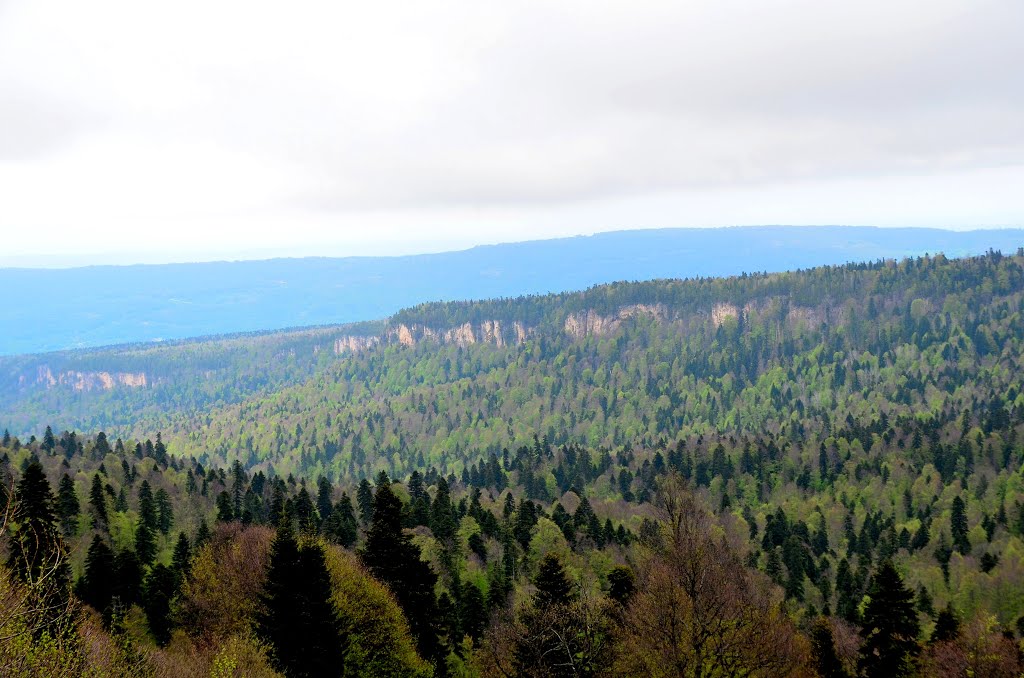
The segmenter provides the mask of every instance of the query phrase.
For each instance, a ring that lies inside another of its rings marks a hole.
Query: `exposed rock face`
[[[716,328],[722,325],[727,317],[739,318],[739,310],[735,305],[727,303],[720,303],[714,305],[711,312],[712,323]]]
[[[590,335],[601,336],[615,331],[621,324],[626,319],[638,316],[646,316],[664,320],[667,316],[666,308],[659,305],[651,305],[637,304],[620,308],[613,316],[602,316],[592,310],[582,313],[570,314],[566,319],[564,328],[566,333],[577,340]]]
[[[430,341],[461,346],[466,346],[478,343],[488,343],[502,347],[513,341],[516,345],[524,343],[533,330],[526,328],[519,322],[515,322],[508,337],[499,320],[485,320],[477,325],[466,323],[441,331],[421,325],[408,325],[402,324],[389,328],[385,335],[385,341],[392,343],[397,343],[404,346],[414,346],[423,341]]]
[[[380,337],[376,336],[354,336],[346,335],[335,340],[333,347],[334,353],[338,355],[346,353],[354,353],[363,351],[373,347],[380,343]]]
[[[147,374],[140,372],[74,371],[69,370],[54,375],[49,365],[39,365],[36,369],[36,377],[33,384],[49,387],[60,385],[69,386],[79,391],[104,390],[109,390],[117,386],[122,386],[132,388],[144,387],[148,385]],[[19,385],[25,385],[30,378],[22,374],[19,378]]]

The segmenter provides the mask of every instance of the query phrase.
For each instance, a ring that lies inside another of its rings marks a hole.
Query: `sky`
[[[0,0],[0,265],[50,266],[325,255],[403,254],[621,229],[776,224],[845,224],[963,228],[1024,226],[1024,3],[1017,0],[863,0],[855,3],[815,0],[585,1],[281,2],[198,0],[152,3],[135,0]]]

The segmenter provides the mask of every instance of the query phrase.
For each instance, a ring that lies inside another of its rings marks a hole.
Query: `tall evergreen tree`
[[[65,473],[62,476],[58,486],[57,507],[62,529],[65,535],[73,536],[77,529],[77,524],[80,511],[80,504],[75,490],[74,483],[69,475]]]
[[[277,667],[289,676],[337,676],[343,674],[344,636],[331,597],[331,586],[322,547],[318,543],[308,542],[300,548],[289,525],[282,523],[272,544],[266,583],[261,597],[265,609],[258,619],[259,634],[272,646],[272,656]]]
[[[138,494],[140,521],[147,526],[149,530],[155,532],[158,528],[159,523],[156,504],[151,487],[148,480],[143,480],[140,486]]]
[[[870,600],[864,611],[861,635],[864,641],[860,650],[859,669],[868,676],[907,676],[913,674],[915,659],[920,649],[918,642],[920,630],[912,592],[906,588],[901,577],[890,560],[881,563],[872,579],[869,594]]]
[[[361,556],[363,562],[374,576],[388,586],[395,595],[407,618],[421,655],[433,659],[437,659],[440,648],[434,623],[436,616],[436,601],[434,594],[436,576],[426,562],[422,561],[419,547],[413,544],[411,537],[402,530],[402,503],[385,480],[378,483],[373,502],[372,521]]]
[[[970,554],[971,546],[968,536],[968,523],[966,515],[966,507],[964,501],[960,496],[956,496],[952,502],[950,523],[951,525],[951,534],[954,548],[962,554],[965,555]]]
[[[101,613],[107,615],[114,593],[115,575],[115,564],[114,553],[101,536],[97,534],[93,538],[87,554],[84,574],[78,585],[78,593],[82,600]]]
[[[172,558],[172,568],[175,572],[180,580],[187,578],[191,570],[191,560],[192,550],[188,538],[184,532],[180,532],[175,547]]]
[[[328,519],[325,524],[325,532],[330,540],[349,548],[355,544],[358,534],[357,520],[351,498],[344,492],[333,508]]]
[[[169,534],[174,522],[173,509],[169,494],[161,487],[157,492],[155,498],[157,517],[157,526],[160,532],[165,535]]]
[[[574,588],[567,575],[560,559],[556,555],[548,553],[541,561],[538,568],[538,573],[534,581],[537,591],[535,599],[535,604],[540,607],[546,607],[554,605],[562,605],[571,601],[574,596]]]
[[[109,522],[107,510],[105,493],[100,475],[95,473],[92,480],[89,505],[94,519],[94,526],[98,529],[107,530]]]
[[[146,523],[140,519],[135,532],[135,552],[140,563],[145,566],[152,563],[157,553],[157,548],[154,533]]]
[[[170,639],[172,627],[171,610],[171,601],[177,589],[177,579],[174,572],[164,564],[156,564],[145,578],[141,594],[142,606],[151,634],[159,646],[166,646]]]
[[[361,520],[364,526],[368,526],[372,520],[374,509],[374,496],[369,481],[363,477],[358,486],[356,496],[358,506]]]
[[[66,553],[66,548],[60,534],[55,508],[56,500],[42,467],[37,459],[31,459],[14,491],[14,519],[16,529],[9,530],[7,564],[18,580],[29,585],[37,609],[42,611],[42,622],[51,632],[55,632],[69,597],[71,572]]]

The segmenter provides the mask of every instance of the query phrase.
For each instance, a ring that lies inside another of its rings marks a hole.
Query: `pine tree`
[[[169,494],[161,487],[156,494],[157,525],[160,532],[165,535],[169,534],[174,522],[173,513],[173,509]]]
[[[79,595],[83,601],[91,606],[102,614],[108,613],[114,592],[115,566],[114,553],[101,536],[97,534],[93,538],[88,551],[85,564],[85,572],[79,583]]]
[[[118,605],[125,609],[136,603],[140,602],[143,574],[142,565],[135,551],[127,549],[116,554],[115,559],[115,567],[114,594]]]
[[[77,529],[77,523],[80,512],[80,505],[73,482],[69,475],[64,473],[59,483],[57,502],[57,507],[62,529],[65,535],[73,537]]]
[[[436,576],[425,562],[421,560],[420,549],[402,529],[402,504],[384,478],[378,483],[373,502],[372,520],[361,556],[362,561],[374,576],[388,586],[395,595],[407,618],[421,655],[430,658],[438,658],[439,645],[436,632],[433,625],[436,615],[436,602],[434,595]]]
[[[363,478],[358,486],[356,496],[360,514],[361,520],[364,526],[368,526],[372,520],[374,509],[374,496],[369,481]]]
[[[60,534],[55,508],[56,500],[42,467],[37,459],[31,459],[14,491],[15,510],[13,517],[17,528],[9,531],[7,564],[18,580],[29,585],[38,609],[42,610],[42,623],[53,632],[69,597],[71,572],[66,556],[66,548]]]
[[[859,669],[868,676],[910,676],[914,670],[914,661],[920,649],[917,640],[920,630],[912,592],[905,587],[902,579],[890,560],[881,563],[872,580],[869,592],[870,601],[865,609],[861,634],[864,640],[860,652]]]
[[[849,674],[836,652],[834,637],[831,626],[827,619],[819,618],[814,624],[811,631],[811,645],[815,668],[820,678],[849,678]]]
[[[947,607],[940,611],[936,619],[936,623],[930,639],[931,643],[953,640],[959,636],[960,628],[960,621],[951,604],[947,604]]]
[[[966,515],[966,507],[964,501],[960,496],[956,496],[953,500],[951,510],[951,534],[954,548],[962,554],[966,555],[970,553],[971,547],[968,535],[968,523]]]
[[[358,534],[357,520],[351,498],[344,492],[332,510],[329,518],[325,524],[325,531],[329,539],[345,547],[349,548],[355,544]]]
[[[151,529],[144,521],[140,519],[135,535],[135,551],[139,561],[144,566],[152,563],[156,555],[157,549],[154,533]]]
[[[174,572],[164,564],[157,564],[151,570],[145,579],[141,593],[142,605],[150,631],[159,646],[166,646],[170,639],[172,627],[171,612],[171,600],[176,593],[177,585],[177,579]]]
[[[316,507],[322,522],[329,521],[333,509],[333,502],[332,497],[333,493],[333,489],[330,482],[325,478],[321,476],[317,482],[317,498]]]
[[[481,639],[488,623],[487,606],[480,588],[471,582],[466,582],[462,588],[460,615],[464,632],[477,642]]]
[[[90,498],[89,505],[94,518],[94,526],[98,529],[107,530],[109,522],[106,504],[106,499],[101,477],[97,472],[93,477],[90,493]]]
[[[158,528],[158,518],[156,505],[150,484],[147,480],[143,480],[138,493],[140,521],[151,531],[155,532]]]
[[[231,497],[227,491],[223,491],[218,494],[216,502],[217,514],[217,522],[231,522],[234,518],[233,507]]]
[[[437,485],[437,493],[431,507],[430,527],[434,535],[439,541],[444,542],[452,538],[457,528],[448,484],[444,478],[439,478]]]
[[[205,519],[201,519],[193,544],[194,550],[197,551],[212,540],[212,535]]]
[[[191,570],[191,547],[188,538],[184,532],[180,532],[175,547],[172,558],[172,568],[180,580],[187,578]]]
[[[288,676],[336,676],[343,674],[344,639],[337,613],[331,600],[331,586],[322,547],[314,542],[306,543],[300,548],[289,525],[282,523],[272,544],[266,583],[261,597],[265,610],[258,619],[259,634],[271,645],[274,664]]]
[[[574,588],[568,577],[560,560],[556,555],[548,553],[541,561],[538,568],[538,573],[534,581],[537,591],[534,604],[541,607],[566,604],[574,598]]]

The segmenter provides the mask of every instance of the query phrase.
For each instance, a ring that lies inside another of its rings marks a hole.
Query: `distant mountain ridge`
[[[944,252],[947,256],[963,256],[995,249],[1009,253],[1024,245],[1024,229],[961,231],[859,227],[800,227],[768,226],[718,229],[672,229],[611,232],[590,236],[486,246],[456,252],[395,257],[313,258],[183,264],[90,267],[67,269],[0,269],[0,282],[7,322],[0,338],[0,355],[7,355],[296,327],[348,323],[382,318],[423,302],[506,297],[576,290],[619,280],[728,276],[746,272],[795,270],[824,265]]]

